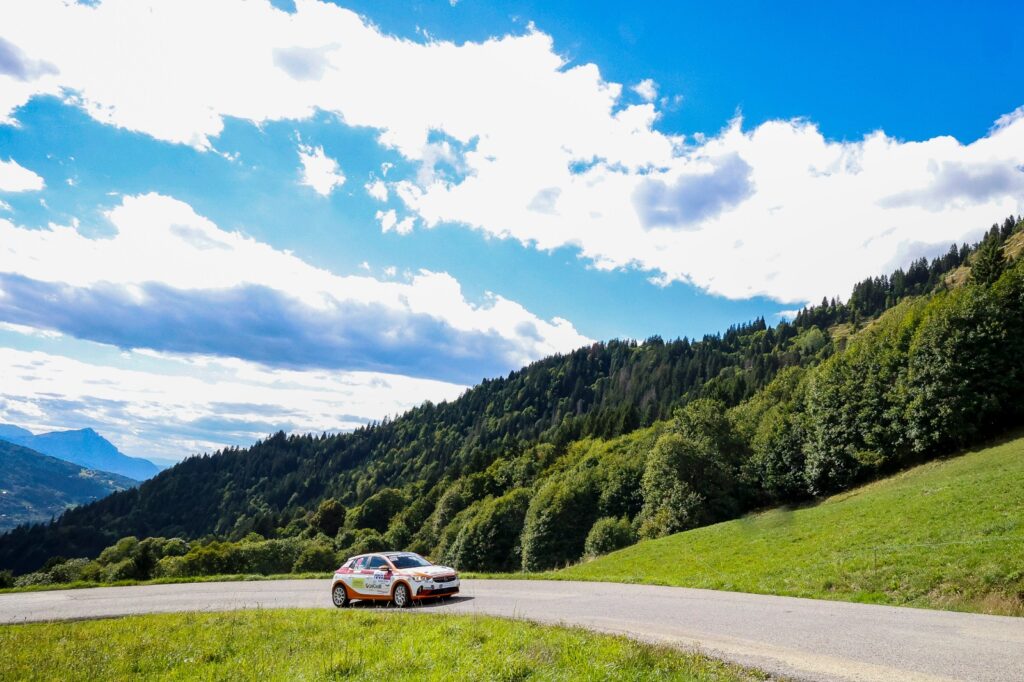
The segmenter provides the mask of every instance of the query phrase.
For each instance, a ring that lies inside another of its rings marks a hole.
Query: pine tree
[[[971,268],[971,277],[973,282],[985,285],[989,285],[997,281],[1005,268],[1005,261],[1001,242],[997,234],[991,234],[983,241],[978,250]]]

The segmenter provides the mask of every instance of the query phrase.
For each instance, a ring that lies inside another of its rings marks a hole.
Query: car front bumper
[[[426,586],[421,586],[416,589],[415,598],[424,598],[456,595],[459,591],[459,581],[451,585],[435,586],[428,587]]]

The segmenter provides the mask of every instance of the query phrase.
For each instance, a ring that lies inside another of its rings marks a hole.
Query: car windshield
[[[402,555],[396,555],[388,556],[395,568],[401,569],[430,566],[431,564],[420,556],[412,554],[406,554]]]

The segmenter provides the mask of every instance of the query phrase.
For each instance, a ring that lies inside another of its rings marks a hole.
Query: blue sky
[[[171,457],[252,440],[271,430],[343,430],[429,399],[447,399],[480,380],[599,338],[700,336],[761,315],[771,322],[808,301],[847,293],[852,283],[975,236],[1024,204],[1024,61],[1018,4],[912,3],[649,3],[322,2],[220,3],[108,0],[79,6],[43,1],[6,3],[0,13],[0,366],[13,380],[0,390],[0,419],[38,430],[92,426],[132,454]]]

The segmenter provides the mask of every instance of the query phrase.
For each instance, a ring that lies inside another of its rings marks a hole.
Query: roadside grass
[[[167,614],[101,620],[0,626],[0,679],[39,680],[153,679],[184,680],[344,680],[360,678],[398,680],[684,680],[725,682],[769,679],[765,675],[693,653],[635,642],[624,637],[598,634],[581,629],[539,625],[524,621],[475,616],[409,614],[381,611],[286,610]]]
[[[1024,437],[953,458],[932,462],[830,498],[812,506],[793,510],[778,509],[744,518],[649,541],[537,578],[657,584],[1024,616]]]
[[[161,578],[146,580],[122,580],[110,582],[82,581],[77,581],[65,583],[53,583],[0,589],[0,594],[24,592],[32,592],[103,587],[173,584],[205,582],[227,582],[250,581],[316,579],[325,580],[331,578],[331,573],[294,573],[290,574],[225,574],[201,576]]]

